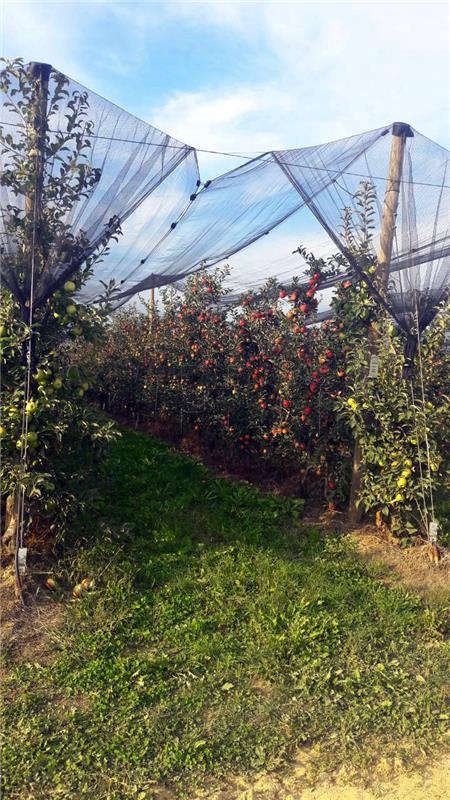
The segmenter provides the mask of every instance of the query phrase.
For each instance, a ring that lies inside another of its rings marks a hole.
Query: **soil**
[[[0,569],[0,603],[1,611],[0,644],[2,654],[8,651],[9,661],[33,660],[42,664],[47,663],[51,660],[53,648],[50,643],[64,615],[62,606],[53,602],[51,598],[44,598],[41,592],[34,596],[27,592],[27,605],[23,605],[16,597],[14,568],[11,566]]]
[[[312,788],[306,785],[307,766],[300,760],[292,765],[285,775],[262,775],[250,783],[237,779],[232,787],[228,786],[216,792],[196,795],[196,800],[250,800],[447,800],[450,796],[450,754],[441,756],[423,770],[417,771],[394,770],[390,776],[391,766],[386,762],[380,761],[378,769],[379,776],[374,776],[370,788],[365,788],[356,782],[348,782],[343,775],[326,776]]]
[[[432,558],[429,545],[425,543],[402,549],[397,543],[387,540],[384,534],[379,531],[373,526],[365,526],[347,534],[346,538],[356,545],[357,550],[364,560],[380,567],[380,578],[386,584],[393,587],[402,586],[432,601],[435,598],[442,602],[443,598],[450,597],[450,552],[443,552],[440,560],[435,564]]]

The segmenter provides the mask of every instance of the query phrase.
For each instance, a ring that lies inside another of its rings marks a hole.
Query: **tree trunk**
[[[18,497],[16,492],[8,496],[6,501],[5,520],[4,530],[1,541],[2,557],[14,555],[15,549],[18,521]]]

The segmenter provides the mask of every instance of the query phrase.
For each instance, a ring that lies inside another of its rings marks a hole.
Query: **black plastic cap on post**
[[[33,77],[42,79],[48,81],[52,67],[52,65],[50,64],[39,62],[30,62],[30,70]]]
[[[405,138],[409,138],[414,137],[414,133],[410,125],[406,123],[400,122],[394,122],[392,128],[392,135],[399,136],[404,136]]]

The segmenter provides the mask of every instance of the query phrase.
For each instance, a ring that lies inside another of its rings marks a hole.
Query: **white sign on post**
[[[379,366],[379,356],[375,354],[372,354],[370,358],[369,369],[368,377],[370,378],[374,378],[378,376]]]
[[[430,541],[433,545],[437,543],[439,529],[439,525],[438,521],[434,520],[432,520],[429,525],[429,537]]]
[[[22,547],[18,549],[18,571],[20,575],[25,574],[26,570],[27,552],[27,548]]]

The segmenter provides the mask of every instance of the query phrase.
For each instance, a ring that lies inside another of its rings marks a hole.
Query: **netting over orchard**
[[[318,229],[329,243],[324,251],[349,253],[342,227],[344,209],[350,207],[361,182],[371,182],[375,197],[373,252],[377,255],[392,142],[397,130],[391,123],[370,131],[316,146],[265,153],[207,182],[201,181],[196,150],[130,114],[51,67],[41,107],[45,113],[42,144],[44,204],[57,204],[59,198],[51,195],[52,179],[62,167],[56,155],[57,143],[75,151],[78,136],[89,142],[82,155],[88,168],[95,174],[91,189],[61,211],[67,232],[79,242],[86,258],[109,240],[109,251],[85,288],[85,297],[94,301],[104,282],[114,279],[118,286],[117,303],[123,303],[141,291],[177,282],[199,269],[233,259],[232,281],[236,291],[256,287],[270,275],[285,281],[290,264],[281,258],[272,260],[267,234],[277,228],[292,251],[299,243],[314,250]],[[405,124],[400,131],[405,140],[396,228],[390,267],[388,297],[395,319],[407,329],[410,312],[417,311],[422,328],[448,291],[450,268],[450,200],[449,151]],[[28,86],[18,79],[4,84],[0,112],[2,174],[14,165],[14,161],[30,147],[30,121],[23,116],[20,101]],[[27,198],[0,180],[0,236],[2,280],[24,303],[29,287],[26,267],[17,273],[17,241],[11,223],[11,207],[20,208],[25,216]],[[34,304],[43,303],[61,279],[70,275],[70,265],[61,258],[63,242],[49,251],[46,265],[33,280]],[[29,68],[31,92],[38,82],[32,83],[43,64]],[[81,100],[84,105],[83,117],[74,125],[74,112]],[[253,252],[258,253],[258,264],[248,256]]]

